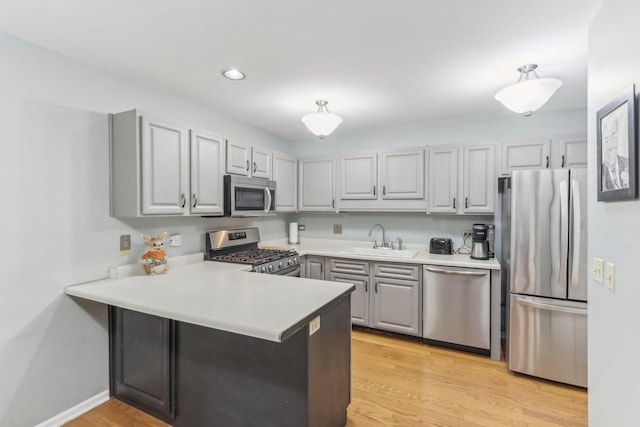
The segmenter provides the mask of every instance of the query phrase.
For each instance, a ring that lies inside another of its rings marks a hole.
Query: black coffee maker
[[[472,245],[470,259],[489,260],[489,244],[487,240],[487,232],[488,228],[486,224],[473,224],[472,229]]]

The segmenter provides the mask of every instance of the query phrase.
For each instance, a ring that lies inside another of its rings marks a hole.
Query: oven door
[[[296,265],[273,273],[271,274],[280,275],[294,277],[300,277],[301,270],[299,265]]]
[[[238,217],[247,217],[271,215],[275,215],[276,187],[276,182],[264,179],[229,175],[225,175],[225,216]]]

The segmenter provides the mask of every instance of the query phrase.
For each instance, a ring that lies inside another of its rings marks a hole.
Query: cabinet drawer
[[[412,265],[392,263],[374,263],[374,276],[378,277],[391,278],[410,280],[419,280],[420,276],[420,265]]]
[[[369,275],[369,262],[365,261],[352,260],[344,259],[330,259],[328,271],[332,272],[341,273],[361,275]]]

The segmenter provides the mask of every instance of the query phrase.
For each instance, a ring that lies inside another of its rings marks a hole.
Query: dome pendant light
[[[321,139],[323,139],[330,134],[342,123],[343,119],[337,115],[329,112],[327,105],[327,101],[319,100],[315,102],[318,106],[317,112],[304,115],[301,120],[312,133],[316,135]]]
[[[526,117],[531,116],[533,111],[535,111],[544,105],[563,84],[561,80],[550,78],[540,78],[536,72],[537,64],[528,64],[519,67],[520,77],[516,83],[508,86],[496,93],[495,98],[511,111],[522,114]],[[529,73],[533,73],[536,78],[529,79]]]

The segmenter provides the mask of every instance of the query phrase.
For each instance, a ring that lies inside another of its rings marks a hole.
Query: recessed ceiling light
[[[230,69],[222,72],[222,75],[227,78],[231,80],[241,80],[245,78],[245,74],[240,71],[236,69]]]

